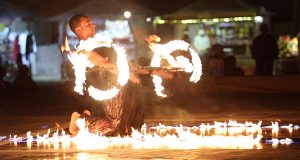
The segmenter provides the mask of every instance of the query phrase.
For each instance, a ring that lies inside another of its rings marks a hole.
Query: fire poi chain
[[[114,44],[110,41],[101,39],[101,36],[98,34],[96,34],[95,37],[87,39],[86,41],[80,41],[80,43],[78,47],[76,52],[72,52],[68,57],[71,62],[73,65],[75,76],[76,76],[75,83],[74,91],[78,92],[79,94],[83,95],[83,83],[84,85],[86,79],[85,74],[87,66],[88,67],[92,67],[97,64],[93,64],[88,58],[86,54],[88,52],[96,48],[101,47],[111,47],[116,51],[117,55],[117,62],[116,62],[118,70],[118,76],[116,84],[123,86],[126,84],[129,78],[129,68],[124,48]],[[114,97],[119,93],[120,87],[116,85],[111,88],[112,89],[105,90],[101,90],[96,88],[92,86],[89,86],[88,91],[89,95],[96,100],[100,100],[98,101],[110,99]]]
[[[200,79],[201,74],[202,76],[202,67],[200,59],[197,52],[193,49],[190,46],[190,44],[184,41],[180,40],[174,40],[165,44],[151,43],[150,42],[150,47],[152,50],[154,54],[151,60],[150,66],[155,67],[160,67],[161,65],[161,60],[165,58],[170,65],[170,67],[181,68],[186,72],[189,73],[193,72],[192,73],[190,78],[190,82],[192,82],[197,83]],[[152,75],[153,81],[155,87],[155,91],[157,95],[162,97],[166,97],[167,95],[161,92],[165,89],[162,85],[162,78],[157,75]],[[175,51],[177,50],[188,51],[192,58],[190,63],[188,58],[185,57],[181,55],[175,57],[170,54]],[[159,40],[155,41],[159,43]]]
[[[120,84],[120,86],[124,86],[127,82],[129,78],[129,68],[124,48],[112,43],[112,41],[107,39],[103,39],[100,34],[96,34],[93,38],[90,38],[82,42],[81,40],[76,52],[72,52],[68,57],[73,65],[74,67],[76,77],[74,91],[75,91],[82,95],[83,93],[83,85],[86,79],[85,74],[87,67],[92,67],[96,65],[89,61],[86,55],[86,53],[96,48],[101,47],[112,47],[116,51],[117,55],[117,59],[118,75],[117,84]],[[166,59],[170,66],[164,68],[172,70],[173,68],[177,68],[188,73],[192,73],[189,81],[196,83],[200,80],[200,76],[202,75],[202,67],[200,59],[196,51],[190,47],[190,46],[187,42],[179,40],[175,40],[167,43],[166,44],[150,43],[150,47],[154,53],[153,57],[151,61],[150,67],[154,67],[158,68],[161,67],[161,59]],[[101,90],[91,86],[88,89],[89,95],[96,100],[105,100],[110,99],[117,95],[120,88],[116,86],[108,90]],[[163,94],[162,78],[157,75],[152,75],[153,81],[155,88],[156,94],[161,97],[165,97],[168,95]],[[190,63],[189,59],[183,56],[179,56],[173,57],[171,53],[178,50],[188,51],[192,58]]]

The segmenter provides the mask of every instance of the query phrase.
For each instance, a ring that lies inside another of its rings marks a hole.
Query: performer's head
[[[89,17],[85,15],[80,13],[81,14],[77,14],[71,17],[70,21],[69,19],[69,24],[70,28],[76,35],[79,40],[85,40],[95,35],[95,26]]]

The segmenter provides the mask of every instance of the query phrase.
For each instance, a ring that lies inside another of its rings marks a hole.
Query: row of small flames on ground
[[[56,150],[61,149],[95,150],[99,149],[120,148],[143,149],[188,149],[211,148],[234,149],[262,149],[264,144],[270,144],[274,147],[281,145],[289,145],[295,143],[295,141],[289,138],[277,138],[281,130],[291,136],[294,132],[298,132],[300,127],[292,124],[279,126],[278,122],[273,122],[268,126],[262,126],[262,122],[254,123],[250,122],[240,123],[236,121],[208,123],[190,127],[181,125],[179,126],[168,126],[161,124],[149,127],[145,124],[142,127],[140,131],[136,130],[133,130],[131,135],[125,136],[108,137],[98,134],[90,133],[86,127],[83,119],[76,122],[80,129],[79,133],[75,136],[70,136],[63,130],[57,130],[51,133],[50,128],[46,134],[40,135],[38,132],[36,136],[31,135],[31,131],[27,132],[27,137],[9,136],[9,138],[1,137],[0,140],[8,139],[11,145],[17,146],[26,144],[28,149],[52,149]],[[262,135],[268,136],[267,138]]]

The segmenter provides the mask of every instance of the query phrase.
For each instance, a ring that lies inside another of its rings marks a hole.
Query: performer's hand
[[[135,74],[130,73],[129,80],[134,83],[137,84],[141,83],[140,82],[140,79],[134,75]]]
[[[161,38],[156,35],[151,35],[145,39],[148,43],[155,43],[160,42],[161,39],[159,39]]]

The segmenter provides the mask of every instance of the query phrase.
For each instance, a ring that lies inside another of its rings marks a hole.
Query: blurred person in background
[[[12,86],[11,83],[7,82],[9,81],[4,80],[4,78],[6,74],[6,73],[5,69],[1,66],[0,67],[0,94],[4,94],[8,93],[11,89]]]
[[[269,29],[267,25],[268,24],[262,24],[260,27],[260,34],[254,38],[251,50],[252,52],[252,56],[255,60],[256,64],[256,74],[259,75],[272,75],[273,69],[273,63],[274,61],[277,57],[279,53],[277,42],[275,38],[272,34],[269,33]]]
[[[236,58],[232,55],[228,55],[230,56],[225,56],[224,59],[224,75],[227,76],[240,76],[244,75],[244,71],[239,67],[237,67],[237,65]]]
[[[207,60],[206,64],[207,62],[207,75],[212,76],[224,76],[224,64],[223,55],[224,57],[223,46],[220,44],[214,44],[209,51],[206,60]]]
[[[30,69],[25,65],[20,65],[18,68],[18,72],[13,82],[13,90],[16,92],[23,92],[34,91],[38,89],[37,85],[33,79],[32,78],[30,73]]]

